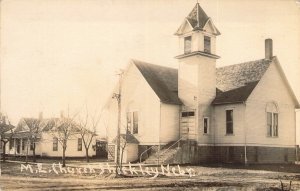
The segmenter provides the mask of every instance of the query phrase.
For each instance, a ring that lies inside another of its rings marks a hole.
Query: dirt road
[[[235,169],[220,167],[207,167],[189,166],[195,170],[195,176],[191,177],[187,176],[159,176],[155,178],[147,177],[138,177],[116,178],[111,174],[83,174],[79,175],[71,174],[65,174],[45,173],[47,174],[32,173],[27,170],[21,172],[19,164],[7,164],[3,166],[2,175],[0,178],[0,184],[1,190],[86,190],[141,190],[145,191],[150,190],[281,190],[281,180],[286,188],[289,187],[290,180],[292,181],[292,190],[300,190],[300,175],[296,173],[278,172],[262,170]]]

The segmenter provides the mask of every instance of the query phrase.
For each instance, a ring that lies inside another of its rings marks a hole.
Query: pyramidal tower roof
[[[194,31],[195,30],[203,30],[206,24],[210,19],[211,21],[210,17],[208,17],[204,10],[203,10],[198,2],[186,18],[186,21],[190,24]],[[178,35],[180,35],[183,27],[183,25],[181,25],[175,34]],[[216,35],[219,35],[220,33],[218,29],[214,26],[212,27],[214,27],[216,31]]]
[[[188,20],[192,26],[195,30],[198,29],[203,29],[203,28],[208,20],[209,20],[209,18],[202,8],[200,7],[199,3],[196,3],[195,7],[193,9],[187,17]]]

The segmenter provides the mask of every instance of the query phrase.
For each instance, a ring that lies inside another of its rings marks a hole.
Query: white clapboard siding
[[[216,106],[215,109],[215,125],[214,129],[215,133],[214,139],[216,144],[232,144],[232,145],[245,143],[244,142],[244,133],[245,109],[245,105],[243,104],[227,104],[229,105],[224,105]],[[226,110],[228,109],[232,109],[233,111],[233,134],[231,135],[227,135],[226,132]]]
[[[273,62],[268,69],[250,96],[247,102],[247,109],[246,111],[247,119],[246,123],[248,132],[247,139],[249,143],[258,144],[262,144],[272,146],[292,146],[296,144],[295,141],[296,128],[295,125],[295,104],[285,82],[284,81],[279,71],[280,71],[277,64]],[[278,137],[267,137],[267,132],[266,104],[272,102],[277,104],[279,112],[278,117]]]
[[[180,106],[161,103],[161,112],[160,139],[160,143],[167,143],[173,141],[175,141],[179,139],[179,122]]]
[[[138,133],[134,136],[139,140],[140,144],[157,144],[159,141],[160,112],[160,100],[139,71],[134,64],[131,64],[128,69],[124,76],[122,84],[122,97],[121,128],[121,133],[125,133],[127,122],[126,116],[127,112],[131,112],[138,111],[138,126]],[[118,108],[115,100],[111,100],[112,103],[109,108],[109,117],[108,136],[108,141],[110,142],[116,137],[117,133],[117,124]]]

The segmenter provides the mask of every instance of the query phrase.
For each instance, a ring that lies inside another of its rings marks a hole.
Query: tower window
[[[191,51],[191,36],[188,36],[184,38],[184,53],[190,53]]]
[[[211,38],[207,36],[204,36],[204,52],[209,53],[211,53]]]

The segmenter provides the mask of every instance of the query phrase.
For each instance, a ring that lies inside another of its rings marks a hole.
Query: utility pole
[[[118,170],[121,170],[117,168],[121,167],[120,166],[120,139],[121,123],[121,99],[122,83],[122,79],[123,71],[121,71],[117,74],[119,77],[119,83],[118,94],[114,93],[113,96],[113,98],[117,99],[118,105],[118,118],[117,135],[117,141],[116,164],[116,174],[118,174]]]

